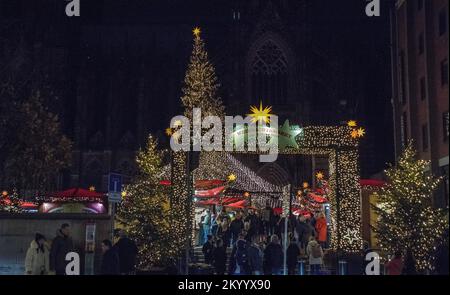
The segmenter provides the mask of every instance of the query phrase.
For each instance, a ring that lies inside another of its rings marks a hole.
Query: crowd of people
[[[327,245],[327,222],[324,213],[320,211],[316,212],[309,217],[290,215],[287,220],[268,206],[261,211],[249,209],[247,213],[238,212],[232,217],[224,212],[216,214],[207,209],[202,216],[198,225],[198,244],[202,246],[205,262],[213,266],[216,274],[279,274],[283,273],[284,258],[283,243],[287,240],[286,255],[286,262],[288,273],[293,274],[298,273],[299,258],[305,258],[309,263],[311,274],[320,274],[323,263],[324,250]],[[227,258],[227,250],[230,246],[231,254]]]
[[[25,274],[30,275],[65,275],[67,263],[66,257],[68,253],[74,251],[74,247],[69,224],[65,223],[57,230],[56,236],[50,244],[43,234],[36,233],[34,238],[31,242],[26,254],[25,263]],[[108,239],[103,240],[101,244],[102,254],[101,264],[98,274],[107,275],[132,274],[135,272],[136,258],[138,251],[136,244],[130,239],[126,235],[125,231],[119,231],[119,240],[114,244]]]

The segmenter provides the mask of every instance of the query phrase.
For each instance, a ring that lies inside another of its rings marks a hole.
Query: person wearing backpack
[[[311,236],[307,248],[306,247],[306,252],[309,258],[309,263],[311,271],[310,271],[312,275],[316,275],[319,274],[321,267],[323,263],[323,251],[321,245],[316,241],[315,237]]]

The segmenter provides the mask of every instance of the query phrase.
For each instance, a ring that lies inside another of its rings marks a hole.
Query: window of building
[[[255,102],[264,99],[267,103],[282,104],[287,101],[288,77],[288,73],[287,60],[283,52],[275,43],[270,40],[268,40],[257,50],[256,55],[252,63],[251,83],[252,91],[252,98]]]
[[[447,11],[448,10],[444,9],[439,12],[439,26],[438,24],[439,30],[439,35],[441,36],[447,32],[448,23],[447,16]]]
[[[426,82],[424,77],[423,76],[420,80],[420,96],[422,101],[426,99]]]
[[[440,66],[441,76],[441,86],[448,85],[449,76],[448,73],[448,60],[446,59],[442,61]]]
[[[417,10],[420,11],[422,10],[423,6],[423,0],[417,0]]]
[[[422,147],[423,151],[427,151],[429,146],[428,143],[429,139],[428,132],[428,124],[424,124],[423,126],[422,124]]]
[[[400,120],[401,122],[400,130],[401,134],[400,133],[401,140],[401,144],[403,149],[406,146],[407,142],[407,133],[408,128],[407,121],[407,116],[406,112],[403,112],[403,113]]]
[[[403,50],[401,50],[400,53],[399,57],[400,67],[400,83],[401,89],[400,98],[402,103],[405,104],[406,102],[406,69],[405,58],[405,54]]]
[[[449,125],[449,113],[448,111],[443,113],[443,135],[444,141],[448,141],[449,137],[449,130],[450,132]]]
[[[419,34],[418,45],[419,54],[423,54],[424,52],[424,46],[425,48],[424,39],[424,34],[423,32]]]

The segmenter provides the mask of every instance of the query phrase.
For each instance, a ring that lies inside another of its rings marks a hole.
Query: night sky
[[[0,0],[0,21],[1,27],[0,62],[6,57],[4,47],[22,44],[30,56],[26,67],[53,89],[56,97],[49,103],[52,109],[60,114],[65,133],[75,140],[76,148],[85,149],[83,139],[77,139],[77,98],[83,90],[90,98],[85,124],[87,136],[105,128],[102,119],[110,116],[117,121],[115,128],[121,132],[138,129],[134,120],[129,120],[135,110],[131,108],[128,99],[139,95],[139,81],[144,80],[148,111],[142,133],[135,136],[137,147],[143,143],[143,136],[151,132],[161,136],[171,117],[182,112],[179,99],[184,75],[192,46],[191,28],[197,25],[201,27],[210,57],[216,68],[221,87],[220,92],[228,111],[247,112],[249,103],[242,101],[243,92],[232,85],[240,85],[230,72],[230,64],[242,62],[249,44],[243,42],[261,22],[259,13],[264,10],[268,1],[194,0],[152,0],[81,0],[81,16],[69,18],[64,14],[65,0]],[[293,50],[295,54],[308,61],[315,70],[325,69],[324,83],[332,88],[335,83],[339,92],[332,100],[320,93],[309,93],[314,98],[313,113],[308,121],[313,123],[326,121],[327,114],[337,108],[344,99],[347,103],[342,116],[335,117],[336,124],[345,119],[355,119],[366,127],[368,134],[361,144],[361,163],[363,176],[368,176],[385,168],[385,163],[393,160],[392,114],[390,103],[391,93],[389,31],[389,11],[385,2],[380,17],[367,18],[364,11],[366,0],[344,0],[340,1],[318,0],[303,1],[273,0],[273,4],[289,34],[297,36],[308,35],[307,43],[300,46],[302,50]],[[112,91],[122,97],[117,106],[124,118],[118,118],[105,101]],[[239,24],[241,33],[236,34],[233,11],[243,12]],[[241,54],[227,55],[230,44],[238,47]],[[309,51],[324,59],[310,58]],[[298,80],[308,81],[308,74]],[[337,71],[332,73],[328,71],[329,66]],[[83,82],[90,86],[82,89]]]

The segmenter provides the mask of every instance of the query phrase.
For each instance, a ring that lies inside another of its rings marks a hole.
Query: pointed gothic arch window
[[[266,40],[257,50],[251,64],[251,93],[253,101],[257,101],[262,100],[272,104],[281,104],[286,103],[287,99],[288,79],[288,65],[286,57],[284,53],[277,44],[270,40]]]

